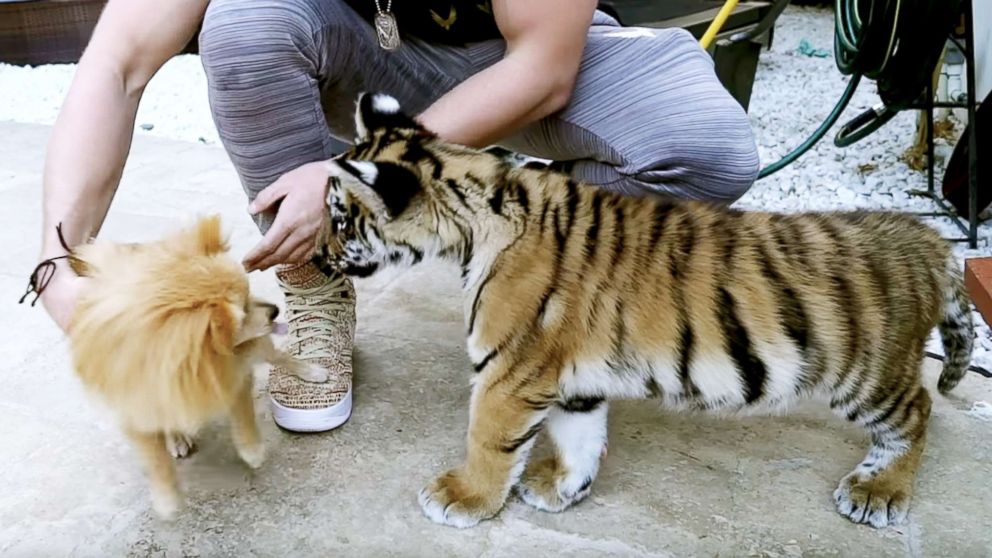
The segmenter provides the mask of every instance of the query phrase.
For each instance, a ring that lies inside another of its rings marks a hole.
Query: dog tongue
[[[278,335],[284,335],[288,333],[288,324],[284,322],[274,322],[272,328],[272,333]]]

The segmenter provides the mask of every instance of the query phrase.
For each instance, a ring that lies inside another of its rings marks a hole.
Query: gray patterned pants
[[[495,39],[458,48],[409,39],[393,54],[379,49],[371,26],[341,0],[211,0],[199,39],[215,124],[250,199],[287,170],[340,152],[353,136],[354,99],[361,90],[389,92],[410,112],[417,113],[462,81],[501,59],[506,43]],[[750,187],[758,171],[758,155],[747,115],[717,80],[710,56],[682,29],[659,30],[621,27],[606,14],[597,13],[591,26],[575,89],[568,107],[500,143],[503,147],[536,157],[571,163],[571,172],[579,180],[632,195],[657,194],[665,196],[733,202]],[[263,215],[257,222],[264,233],[272,219]]]

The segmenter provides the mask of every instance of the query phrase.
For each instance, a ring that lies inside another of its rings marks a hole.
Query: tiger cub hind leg
[[[600,398],[578,398],[553,406],[545,422],[545,430],[555,447],[555,455],[528,465],[516,490],[523,501],[541,511],[559,512],[584,499],[589,493],[596,476],[607,445],[607,422],[608,406],[606,401]]]
[[[931,407],[931,399],[917,377],[903,385],[889,390],[877,389],[878,396],[871,396],[870,404],[849,412],[848,418],[866,427],[871,436],[872,444],[867,455],[854,470],[842,478],[833,495],[839,513],[858,523],[869,524],[877,528],[905,523],[926,439],[926,433]]]

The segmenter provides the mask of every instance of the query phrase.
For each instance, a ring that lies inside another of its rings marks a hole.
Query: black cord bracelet
[[[54,276],[57,267],[55,263],[56,260],[69,258],[71,254],[72,250],[68,247],[63,235],[60,222],[56,227],[59,241],[62,246],[69,254],[61,256],[45,259],[36,266],[29,278],[28,285],[25,292],[19,300],[19,304],[23,303],[30,294],[35,293],[34,298],[29,305],[33,307]]]

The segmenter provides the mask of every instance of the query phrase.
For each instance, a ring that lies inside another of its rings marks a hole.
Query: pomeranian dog
[[[72,249],[70,264],[78,274],[91,278],[90,285],[79,300],[68,330],[74,367],[85,388],[108,406],[138,450],[149,480],[153,510],[164,519],[172,519],[183,504],[169,444],[173,438],[190,439],[207,421],[229,416],[233,442],[241,459],[252,469],[261,466],[265,452],[255,419],[252,366],[265,362],[286,368],[306,381],[325,382],[327,372],[301,363],[275,347],[271,334],[285,333],[285,324],[277,324],[278,307],[251,296],[247,275],[240,264],[228,255],[228,245],[216,215],[158,241],[134,245],[95,241]]]

